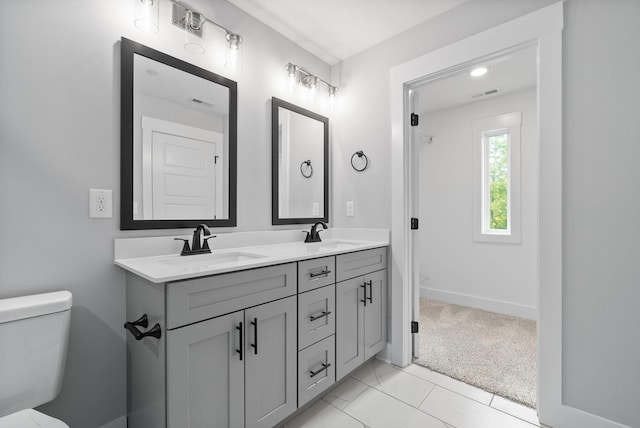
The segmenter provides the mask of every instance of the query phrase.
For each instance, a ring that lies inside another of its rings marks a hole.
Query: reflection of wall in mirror
[[[224,135],[223,153],[221,157],[223,160],[222,171],[217,175],[222,177],[217,188],[228,189],[228,116],[221,116],[197,109],[184,106],[167,100],[141,93],[136,92],[134,107],[134,151],[133,155],[134,169],[133,185],[134,205],[134,219],[143,219],[143,177],[142,164],[142,115],[219,133]],[[216,203],[218,213],[217,218],[228,218],[228,200],[224,195],[216,194]]]
[[[302,218],[323,217],[324,213],[324,123],[300,114],[280,108],[279,121],[281,125],[280,139],[280,169],[279,174],[280,214],[280,218]],[[305,178],[300,171],[301,164],[309,159],[313,168],[313,175],[309,178]],[[314,203],[317,207],[314,214]]]

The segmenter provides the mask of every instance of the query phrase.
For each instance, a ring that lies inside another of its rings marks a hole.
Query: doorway
[[[536,45],[529,45],[476,61],[457,71],[407,86],[413,111],[418,119],[412,128],[411,137],[414,148],[412,204],[417,207],[420,229],[414,232],[418,277],[414,319],[420,321],[420,331],[414,342],[413,357],[418,364],[531,407],[536,406],[537,228],[538,137]]]
[[[417,214],[417,208],[412,205],[411,160],[415,158],[410,144],[409,105],[406,85],[464,68],[478,59],[531,43],[536,44],[538,52],[538,95],[540,144],[539,159],[540,176],[538,193],[539,210],[538,289],[537,303],[538,321],[537,410],[542,422],[548,424],[563,420],[567,413],[562,401],[562,207],[561,199],[562,179],[561,119],[562,101],[562,46],[563,6],[560,2],[391,68],[390,74],[391,92],[390,106],[392,123],[391,136],[391,184],[395,191],[392,195],[391,279],[391,341],[388,354],[392,363],[404,367],[412,362],[412,336],[410,328],[419,273],[415,259],[413,232],[410,228],[410,219]]]

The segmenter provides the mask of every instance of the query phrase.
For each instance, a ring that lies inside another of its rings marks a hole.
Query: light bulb
[[[240,58],[240,45],[242,42],[242,38],[240,35],[233,33],[227,33],[226,38],[228,42],[227,57],[225,64],[226,67],[233,70],[240,70],[242,66]]]
[[[159,9],[158,0],[135,0],[134,25],[139,29],[148,33],[158,33],[159,29]]]
[[[188,52],[196,54],[204,54],[206,50],[204,43],[204,25],[205,21],[204,17],[200,14],[191,10],[187,10],[185,14],[184,23],[184,32],[185,36],[184,47]]]
[[[483,75],[487,73],[487,68],[483,67],[479,67],[474,69],[470,72],[470,75],[473,77],[478,77]]]

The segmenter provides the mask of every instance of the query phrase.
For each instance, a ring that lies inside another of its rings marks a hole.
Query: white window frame
[[[473,187],[474,191],[473,210],[473,240],[479,242],[508,243],[521,243],[521,157],[521,112],[512,112],[479,120],[473,121]],[[489,229],[489,187],[488,148],[488,137],[508,133],[508,172],[507,195],[507,230]]]

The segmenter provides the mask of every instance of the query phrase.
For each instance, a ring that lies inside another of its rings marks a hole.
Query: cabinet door
[[[383,270],[364,276],[364,283],[366,287],[367,304],[364,311],[364,354],[365,360],[370,358],[382,350],[386,347],[387,319],[387,270]]]
[[[336,382],[342,378],[364,362],[364,303],[362,302],[364,295],[363,287],[364,283],[363,277],[360,277],[345,281],[336,284]]]
[[[297,304],[296,297],[290,297],[245,310],[246,333],[245,348],[246,352],[245,369],[245,402],[246,428],[270,428],[295,411],[297,406],[296,375],[297,346],[296,342]]]
[[[240,347],[240,328],[243,321],[243,311],[234,313],[166,332],[167,356],[167,428],[197,428],[202,427],[213,428],[235,428],[244,426],[244,365],[237,351]]]

